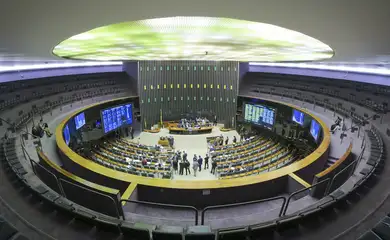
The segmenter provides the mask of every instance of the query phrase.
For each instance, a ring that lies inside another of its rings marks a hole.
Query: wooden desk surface
[[[166,188],[183,189],[205,189],[222,188],[235,187],[259,183],[268,181],[288,175],[297,171],[311,164],[324,154],[329,149],[330,143],[330,136],[329,129],[323,121],[314,115],[310,114],[307,110],[296,107],[290,104],[268,99],[262,99],[267,101],[274,102],[288,106],[309,115],[319,123],[323,129],[324,135],[323,140],[316,150],[306,157],[289,165],[273,171],[264,173],[260,175],[249,176],[240,178],[231,179],[209,180],[202,180],[192,181],[180,180],[160,179],[137,176],[107,168],[82,157],[69,148],[65,143],[62,132],[65,125],[70,119],[79,113],[91,107],[102,104],[103,103],[98,103],[88,106],[77,111],[66,117],[56,128],[56,140],[58,148],[63,153],[72,161],[96,173],[115,179],[127,182],[150,186]],[[116,101],[120,99],[115,99],[104,102],[106,103]],[[123,100],[127,98],[119,98]]]

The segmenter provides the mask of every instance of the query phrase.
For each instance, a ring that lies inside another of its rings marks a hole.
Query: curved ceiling
[[[239,61],[243,62],[252,61],[264,62],[307,61],[327,59],[333,57],[333,51],[330,47],[318,40],[305,35],[301,33],[273,25],[229,18],[199,17],[180,16],[174,17],[158,18],[118,23],[93,29],[70,37],[62,42],[54,48],[53,53],[58,56],[69,59],[111,61],[152,60],[180,60]]]
[[[335,51],[335,55],[330,61],[337,61],[350,62],[365,59],[372,59],[379,55],[390,55],[390,32],[387,27],[390,20],[388,0],[375,0],[371,1],[363,0],[328,0],[324,1],[302,0],[287,1],[283,0],[198,0],[194,1],[180,0],[144,0],[140,1],[126,0],[85,0],[81,1],[77,0],[60,1],[42,0],[38,2],[27,0],[19,0],[17,1],[4,1],[0,10],[0,53],[1,61],[8,59],[25,59],[36,58],[50,60],[60,59],[52,54],[52,50],[57,44],[71,36],[99,27],[121,22],[134,21],[145,19],[180,16],[198,16],[232,18],[271,24],[296,31],[320,40],[331,47]]]

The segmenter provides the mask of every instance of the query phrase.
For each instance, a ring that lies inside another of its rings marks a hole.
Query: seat
[[[187,240],[214,240],[215,238],[215,233],[210,230],[212,229],[208,226],[191,226],[187,228],[187,232],[184,239]]]
[[[246,239],[249,235],[249,229],[247,228],[241,228],[237,229],[231,229],[221,230],[217,232],[218,238],[216,239],[223,240],[229,240]]]
[[[151,240],[150,228],[126,222],[122,222],[121,226],[120,224],[120,229],[123,235],[123,240]],[[155,225],[153,230],[152,228],[152,232],[155,228]]]
[[[215,233],[211,232],[207,233],[189,233],[185,234],[184,240],[215,240]]]
[[[4,219],[0,219],[0,239],[9,239],[17,233],[18,231]]]
[[[178,226],[167,226],[163,225],[161,226],[160,226],[155,230],[152,231],[152,234],[153,240],[182,240],[183,238],[183,228]]]
[[[379,222],[372,230],[374,233],[382,239],[385,240],[390,240],[390,226],[388,224],[381,222]]]

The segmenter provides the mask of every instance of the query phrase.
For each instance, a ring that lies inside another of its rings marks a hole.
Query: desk
[[[205,127],[189,129],[174,127],[170,127],[169,129],[169,133],[172,134],[192,135],[195,134],[204,134],[211,133],[213,128],[214,127]]]
[[[281,104],[296,109],[309,115],[319,123],[324,131],[324,136],[322,141],[316,150],[306,157],[293,163],[279,169],[261,174],[230,179],[204,180],[190,181],[186,180],[156,179],[134,175],[107,168],[84,158],[70,149],[65,142],[63,136],[63,127],[79,113],[102,103],[89,106],[79,110],[66,117],[56,128],[56,138],[58,149],[66,169],[71,169],[73,173],[86,179],[86,180],[103,182],[106,185],[112,186],[122,184],[137,183],[138,200],[185,205],[193,205],[199,207],[245,201],[249,201],[261,198],[271,197],[285,191],[287,182],[290,174],[293,173],[305,180],[313,177],[314,173],[319,173],[318,169],[323,167],[324,163],[328,157],[330,138],[329,130],[323,121],[314,115],[310,114],[307,110],[293,106],[289,104],[271,100],[267,101]],[[203,190],[210,190],[211,194],[207,195],[203,195]],[[110,100],[112,105],[116,104],[115,100]]]
[[[158,144],[162,146],[169,146],[169,142],[168,139],[160,140],[162,139],[158,140]]]

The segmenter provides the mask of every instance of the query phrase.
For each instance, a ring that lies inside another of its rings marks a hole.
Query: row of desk
[[[56,130],[56,136],[57,146],[61,156],[65,168],[86,179],[93,180],[99,177],[101,182],[105,182],[111,186],[118,183],[137,184],[137,196],[138,200],[185,205],[191,205],[199,207],[236,202],[247,201],[274,196],[285,191],[292,173],[306,180],[310,178],[322,168],[328,156],[330,141],[329,129],[321,119],[311,114],[306,110],[285,103],[269,100],[268,101],[288,106],[309,115],[318,122],[319,122],[324,131],[324,137],[318,148],[311,154],[303,159],[297,161],[274,171],[262,173],[261,175],[255,175],[231,179],[205,180],[190,181],[186,180],[156,179],[149,178],[112,170],[86,159],[72,151],[66,144],[62,135],[63,128],[68,121],[72,120],[74,116],[81,112],[98,106],[103,103],[98,103],[79,110],[64,119],[58,126]],[[115,105],[117,100],[112,100],[104,103]],[[173,129],[173,131],[183,131],[183,129]],[[211,126],[208,131],[212,130]]]

